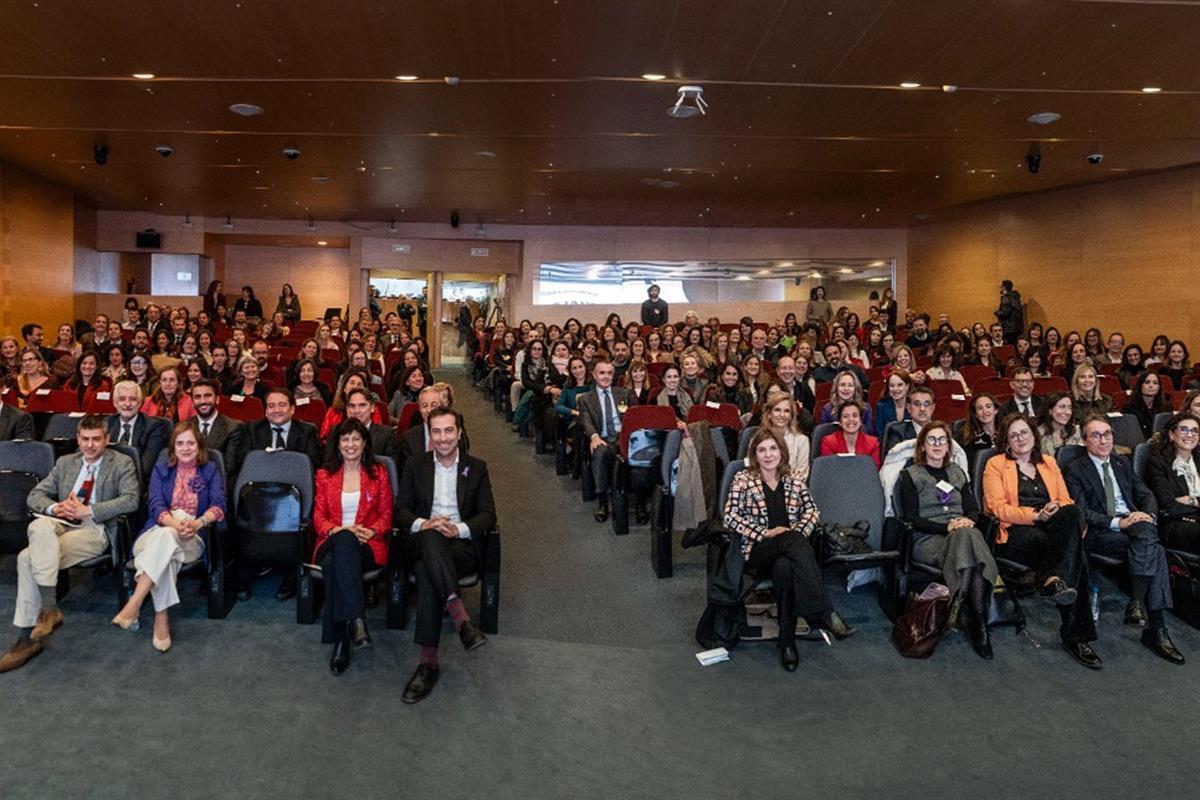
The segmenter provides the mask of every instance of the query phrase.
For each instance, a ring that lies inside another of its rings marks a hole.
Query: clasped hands
[[[72,492],[66,499],[55,504],[53,511],[54,515],[70,520],[78,522],[92,515],[92,510],[90,506],[79,499],[76,494]]]
[[[1144,512],[1139,511],[1135,511],[1118,520],[1118,526],[1122,531],[1133,525],[1142,522],[1149,523],[1153,523],[1153,517]]]
[[[963,517],[957,517],[947,522],[947,532],[951,532],[960,529],[973,527],[974,523],[969,518]]]
[[[425,521],[421,527],[421,530],[434,530],[440,533],[446,538],[458,538],[459,534],[457,526],[449,518],[442,516],[433,516]]]

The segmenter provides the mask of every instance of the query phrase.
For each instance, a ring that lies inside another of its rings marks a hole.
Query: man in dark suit
[[[191,396],[197,415],[196,419],[202,438],[207,449],[220,452],[224,463],[226,488],[231,489],[242,462],[245,450],[245,429],[240,422],[217,412],[216,405],[220,391],[218,382],[211,379],[201,379],[192,386]]]
[[[0,441],[10,441],[18,439],[34,439],[33,419],[29,414],[14,405],[4,403],[2,394],[0,397]]]
[[[1136,474],[1127,458],[1113,453],[1113,435],[1110,423],[1104,417],[1094,416],[1085,421],[1082,431],[1087,453],[1068,463],[1063,471],[1068,490],[1083,512],[1088,526],[1084,544],[1090,553],[1127,560],[1132,581],[1131,600],[1126,610],[1125,623],[1147,627],[1141,637],[1142,644],[1163,659],[1182,665],[1185,659],[1170,639],[1165,622],[1165,610],[1172,605],[1166,553],[1159,539],[1155,518],[1158,508],[1154,496]]]
[[[1010,385],[1013,391],[1012,397],[1004,406],[1002,410],[1003,417],[1013,413],[1021,413],[1032,419],[1043,410],[1044,399],[1033,395],[1034,381],[1032,371],[1026,367],[1018,367],[1013,371],[1010,381]]]
[[[885,456],[896,444],[916,438],[922,428],[932,420],[936,403],[933,391],[927,387],[918,385],[912,388],[909,393],[906,406],[908,413],[908,419],[890,424],[885,432],[881,453]]]
[[[614,370],[612,363],[600,360],[593,368],[594,389],[578,396],[576,404],[582,429],[590,450],[592,472],[598,505],[593,518],[598,522],[605,522],[609,515],[608,498],[609,488],[614,459],[619,455],[619,441],[623,414],[632,401],[628,389],[613,386]]]
[[[827,363],[813,371],[814,378],[818,383],[831,382],[836,378],[837,374],[843,370],[853,371],[865,393],[869,386],[869,380],[865,372],[856,364],[848,363],[845,359],[841,348],[837,342],[829,342],[822,350]]]
[[[397,503],[397,528],[408,533],[403,543],[406,562],[412,565],[418,588],[415,641],[421,646],[420,662],[401,699],[406,703],[416,703],[428,696],[439,677],[438,650],[444,610],[449,613],[465,650],[471,651],[487,643],[483,631],[471,621],[457,592],[459,577],[480,570],[478,541],[496,525],[495,507],[486,463],[459,451],[459,419],[457,413],[442,405],[430,412],[429,425],[433,451],[419,454],[402,477]]]
[[[154,466],[161,452],[167,446],[172,427],[170,420],[148,416],[139,410],[143,399],[140,386],[132,381],[120,381],[113,388],[112,399],[117,412],[108,417],[107,423],[109,440],[114,444],[131,446],[138,451],[140,458],[139,466],[143,486],[147,485]]]
[[[399,450],[396,439],[395,429],[387,425],[379,424],[372,424],[371,417],[374,405],[366,389],[354,388],[345,393],[345,404],[347,418],[357,419],[368,429],[372,453],[377,456],[387,456],[396,462]]]
[[[284,450],[303,453],[308,456],[314,471],[320,466],[321,458],[319,439],[315,426],[301,420],[294,419],[294,401],[290,390],[276,386],[267,392],[266,399],[265,419],[253,421],[246,426],[247,450]],[[276,595],[277,600],[284,601],[296,596],[296,574],[287,572]],[[243,582],[239,589],[239,599],[248,599],[250,594],[248,575],[243,571]]]
[[[428,424],[429,415],[434,409],[444,405],[452,407],[444,402],[443,393],[435,386],[426,386],[418,395],[418,406],[421,418],[420,423],[414,424],[401,435],[398,453],[399,458],[398,469],[415,457],[430,450],[432,445]],[[459,448],[464,453],[469,452],[469,439],[460,419],[460,433]]]

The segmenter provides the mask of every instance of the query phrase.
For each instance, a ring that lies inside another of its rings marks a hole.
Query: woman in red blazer
[[[322,643],[334,644],[330,667],[335,675],[340,675],[349,666],[351,645],[358,648],[371,644],[366,625],[362,579],[365,572],[386,566],[387,556],[386,536],[393,524],[393,496],[388,469],[374,460],[369,443],[369,433],[362,423],[354,419],[346,419],[332,433],[325,466],[316,474],[313,522],[317,538],[313,561],[322,568],[326,597],[323,612]]]
[[[877,438],[862,431],[862,410],[857,401],[849,400],[838,406],[835,413],[840,429],[823,437],[821,444],[820,456],[834,455],[848,453],[870,456],[878,469],[881,463],[879,442]]]

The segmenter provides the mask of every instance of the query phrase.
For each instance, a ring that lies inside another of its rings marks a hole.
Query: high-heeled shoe
[[[360,649],[371,645],[372,641],[364,619],[358,618],[349,623],[349,629],[351,640],[355,649]]]
[[[172,646],[172,640],[169,635],[163,639],[159,639],[158,637],[152,637],[152,647],[160,653],[164,654],[170,650]]]
[[[136,617],[131,620],[127,620],[123,618],[119,614],[110,621],[112,625],[127,631],[138,631],[140,628],[140,620]]]
[[[856,633],[856,628],[848,625],[837,611],[830,612],[830,631],[836,639],[841,640],[848,638]]]
[[[348,668],[351,658],[351,648],[349,640],[341,640],[334,645],[330,663],[331,672],[335,675],[340,675]]]

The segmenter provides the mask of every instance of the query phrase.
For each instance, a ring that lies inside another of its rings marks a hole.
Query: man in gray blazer
[[[2,394],[0,397],[0,441],[10,441],[18,439],[34,439],[34,429],[32,417],[27,413],[13,405],[4,403]]]
[[[630,395],[626,388],[612,386],[615,370],[610,362],[598,361],[593,369],[594,389],[579,396],[576,402],[582,428],[591,456],[592,473],[598,504],[593,518],[598,522],[605,522],[609,517],[608,498],[611,473],[614,460],[619,453],[619,443],[622,417],[630,404]]]
[[[50,474],[30,492],[27,502],[29,509],[38,515],[28,526],[28,545],[17,557],[18,584],[14,623],[18,630],[18,640],[0,660],[0,673],[18,668],[43,651],[45,639],[63,623],[63,615],[56,602],[56,589],[59,571],[103,554],[109,547],[118,517],[136,511],[140,503],[137,467],[130,457],[108,448],[107,420],[103,416],[89,415],[81,419],[77,433],[78,452],[59,458]]]

